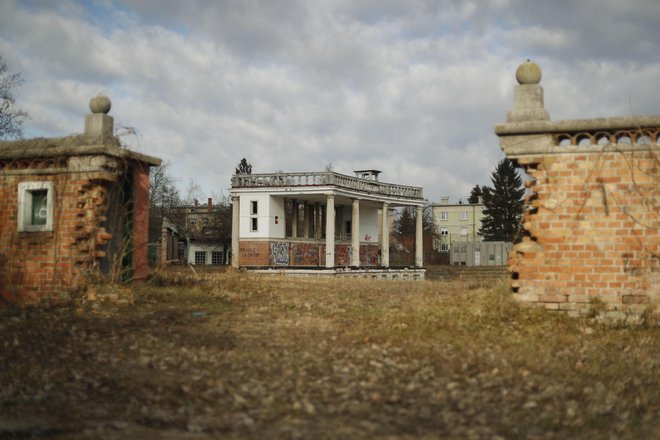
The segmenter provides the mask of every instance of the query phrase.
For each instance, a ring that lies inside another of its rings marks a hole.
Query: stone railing
[[[232,175],[232,188],[271,187],[283,187],[288,186],[292,187],[309,186],[332,186],[369,193],[398,197],[422,199],[423,195],[422,188],[386,183],[349,176],[333,172],[300,172],[292,173],[246,174]]]
[[[572,152],[585,151],[596,151],[608,147],[618,150],[637,149],[653,149],[660,141],[660,116],[601,118],[593,119],[562,121],[529,121],[498,124],[495,131],[502,141],[502,146],[507,154],[532,153],[550,153],[554,147],[566,147]],[[520,136],[525,136],[526,141],[524,145],[516,138]]]

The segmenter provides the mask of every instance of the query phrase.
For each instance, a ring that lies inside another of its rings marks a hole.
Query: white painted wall
[[[379,237],[378,235],[379,229],[378,221],[379,222],[378,208],[366,207],[360,206],[360,242],[378,243]]]
[[[239,238],[244,239],[269,238],[284,238],[285,234],[284,199],[281,197],[274,197],[267,194],[240,194],[240,227]],[[258,203],[257,224],[257,231],[251,231],[252,218],[253,216],[251,212],[253,200]]]

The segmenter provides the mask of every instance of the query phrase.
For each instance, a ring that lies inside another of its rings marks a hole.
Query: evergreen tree
[[[479,203],[479,197],[484,197],[484,193],[487,189],[487,187],[476,184],[472,189],[469,197],[468,198],[468,203],[471,204],[475,204]]]
[[[416,228],[416,222],[415,218],[416,216],[414,207],[406,207],[401,210],[399,215],[394,222],[394,232],[401,236],[414,236]]]
[[[522,212],[524,190],[521,179],[516,170],[514,164],[506,158],[499,162],[491,178],[493,186],[483,191],[485,209],[480,232],[486,241],[500,241],[513,242],[519,230]]]
[[[252,172],[252,166],[251,164],[247,162],[246,158],[243,158],[238,165],[235,170],[235,174],[251,174]]]
[[[398,217],[395,219],[393,228],[395,233],[401,236],[415,236],[416,232],[416,208],[412,206],[409,206],[402,209]],[[431,204],[424,207],[422,220],[423,230],[423,234],[434,233],[434,224]]]

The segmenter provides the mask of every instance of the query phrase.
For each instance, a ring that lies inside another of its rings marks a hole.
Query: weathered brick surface
[[[71,295],[99,273],[101,261],[109,256],[105,247],[113,236],[105,228],[108,205],[107,194],[116,183],[119,173],[85,173],[61,172],[62,167],[66,168],[66,160],[55,163],[45,160],[39,160],[23,165],[15,161],[0,162],[0,254],[0,300],[19,305],[56,303],[68,300]],[[18,183],[31,181],[54,182],[53,217],[53,230],[40,232],[19,232],[17,227],[18,215]],[[131,248],[135,264],[146,260],[146,245],[139,248]],[[141,233],[146,227],[146,216],[134,217],[134,229]],[[145,266],[133,267],[134,275],[144,275]],[[143,167],[140,178],[143,184],[145,175],[148,186],[148,169]],[[58,164],[60,171],[50,174],[47,168]],[[25,174],[15,173],[17,169],[25,170]]]
[[[270,263],[270,255],[269,242],[265,241],[241,241],[239,259],[241,266],[268,266]]]
[[[68,175],[60,174],[52,176],[2,176],[0,187],[0,199],[4,201],[0,206],[0,294],[5,300],[19,304],[26,304],[44,301],[57,301],[65,298],[80,279],[80,265],[87,256],[82,252],[89,249],[89,240],[78,240],[82,234],[91,235],[96,229],[95,225],[86,224],[81,228],[77,228],[78,208],[77,188],[81,185],[80,181],[73,179]],[[18,195],[18,182],[35,181],[54,181],[54,230],[41,232],[18,232],[17,227]]]
[[[643,151],[602,151],[593,153],[540,155],[520,161],[534,180],[530,187],[534,194],[529,198],[530,209],[524,214],[523,227],[531,236],[513,248],[510,260],[515,295],[519,300],[543,305],[546,309],[572,311],[582,314],[588,313],[595,298],[604,305],[604,312],[613,316],[624,317],[628,314],[638,314],[644,306],[656,311],[660,300],[660,173],[657,152]]]
[[[300,266],[321,267],[325,266],[325,244],[321,242],[306,242],[279,240],[265,241],[255,241],[241,240],[240,245],[240,266]],[[360,260],[361,266],[379,266],[379,245],[360,245]],[[335,266],[350,266],[350,245],[341,243],[335,245]]]

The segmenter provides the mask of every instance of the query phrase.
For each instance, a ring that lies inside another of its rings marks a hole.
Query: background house
[[[164,216],[161,243],[161,263],[178,261],[193,265],[224,265],[229,264],[231,256],[231,207],[223,204],[213,205],[213,199],[209,198],[204,206],[198,203],[172,208],[170,212]]]
[[[436,231],[436,237],[434,240],[434,249],[443,252],[450,252],[453,243],[461,242],[459,243],[480,242],[482,238],[479,232],[481,228],[482,224],[484,205],[481,199],[475,204],[449,204],[449,197],[442,197],[441,203],[432,205],[433,220]]]

